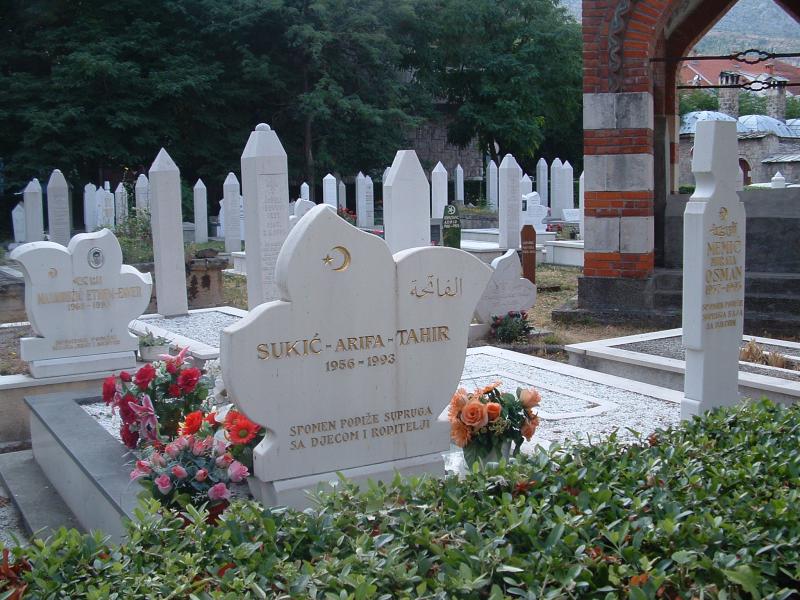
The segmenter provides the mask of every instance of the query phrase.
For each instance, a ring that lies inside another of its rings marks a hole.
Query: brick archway
[[[678,127],[676,81],[678,64],[673,62],[650,62],[654,58],[682,56],[735,4],[737,0],[583,0],[585,219],[584,275],[579,282],[579,307],[588,309],[599,304],[617,308],[648,309],[647,280],[659,263],[663,245],[663,214],[668,194],[678,190]],[[774,0],[788,13],[800,22],[800,4],[794,0]]]

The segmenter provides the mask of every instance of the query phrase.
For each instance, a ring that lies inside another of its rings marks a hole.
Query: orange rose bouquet
[[[524,440],[530,440],[539,424],[538,416],[531,410],[539,405],[541,398],[539,392],[532,388],[528,389],[517,388],[516,394],[499,392],[500,382],[496,383],[477,389],[471,394],[461,387],[453,396],[449,408],[449,418],[451,425],[451,438],[459,447],[463,448],[465,460],[470,467],[476,461],[482,462],[492,458],[499,459],[501,455],[517,455]],[[512,442],[514,446],[513,454],[511,450]]]

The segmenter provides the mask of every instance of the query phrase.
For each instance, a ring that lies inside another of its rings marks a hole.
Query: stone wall
[[[413,132],[412,140],[413,148],[416,152],[424,169],[428,172],[434,168],[438,162],[442,162],[448,173],[448,179],[454,182],[456,165],[461,164],[465,179],[483,179],[483,165],[482,156],[476,141],[471,142],[468,146],[462,149],[447,143],[447,127],[446,122],[428,122]]]

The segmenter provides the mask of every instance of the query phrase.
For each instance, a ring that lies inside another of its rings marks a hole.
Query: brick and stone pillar
[[[718,94],[720,112],[730,116],[737,120],[739,116],[739,95],[740,89],[738,88],[720,88]],[[740,82],[740,74],[728,71],[722,71],[719,76],[719,85],[734,85],[738,86]]]

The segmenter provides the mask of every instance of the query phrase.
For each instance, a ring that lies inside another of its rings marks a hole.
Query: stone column
[[[178,167],[162,147],[149,170],[149,194],[154,256],[154,271],[156,283],[157,312],[167,317],[187,314],[188,308],[182,226],[180,173]]]
[[[444,208],[448,203],[448,175],[447,171],[441,162],[438,162],[431,175],[431,218],[436,219],[442,219],[444,214]]]
[[[501,163],[499,170],[499,209],[498,213],[499,223],[499,246],[501,250],[520,249],[520,219],[521,205],[520,182],[522,171],[512,154],[507,154]]]
[[[539,195],[542,205],[546,206],[550,206],[548,183],[548,174],[549,168],[546,161],[542,156],[537,163],[536,170],[536,191]]]
[[[149,210],[150,203],[149,202],[149,182],[147,176],[142,173],[137,178],[134,190],[135,198],[136,208],[142,210]]]
[[[200,244],[208,243],[207,189],[201,179],[198,179],[193,189],[194,214],[195,232],[195,243]]]
[[[88,233],[93,232],[97,226],[97,220],[95,200],[96,188],[93,184],[87,183],[84,188],[83,202],[84,218],[85,231]]]
[[[329,173],[323,178],[323,203],[333,207],[335,211],[338,209],[336,177]]]
[[[464,185],[464,171],[460,164],[458,164],[455,171],[455,200],[457,205],[463,206],[465,202]]]
[[[115,225],[121,225],[127,219],[128,213],[128,195],[122,183],[120,182],[114,192],[115,204]]]
[[[240,209],[239,205],[240,187],[239,182],[234,173],[230,172],[227,176],[223,184],[223,195],[225,216],[224,217],[224,228],[225,252],[241,252]]]
[[[250,135],[241,158],[241,164],[245,214],[245,231],[248,308],[251,309],[263,303],[281,298],[275,283],[275,269],[279,253],[288,233],[289,223],[288,205],[289,201],[287,155],[277,135],[267,124],[260,123]]]
[[[565,161],[562,167],[562,189],[561,191],[563,196],[562,207],[562,218],[563,216],[563,209],[575,209],[574,198],[574,171],[572,166],[569,161]]]
[[[25,212],[25,220],[26,242],[40,241],[44,240],[43,212],[42,199],[42,189],[38,179],[34,178],[28,184],[23,192],[23,197]]]
[[[49,240],[67,247],[71,236],[71,209],[68,185],[60,169],[55,169],[52,173],[47,185],[48,228]]]
[[[384,224],[385,240],[393,254],[409,248],[430,246],[430,186],[415,151],[411,150],[398,151],[384,183]]]

